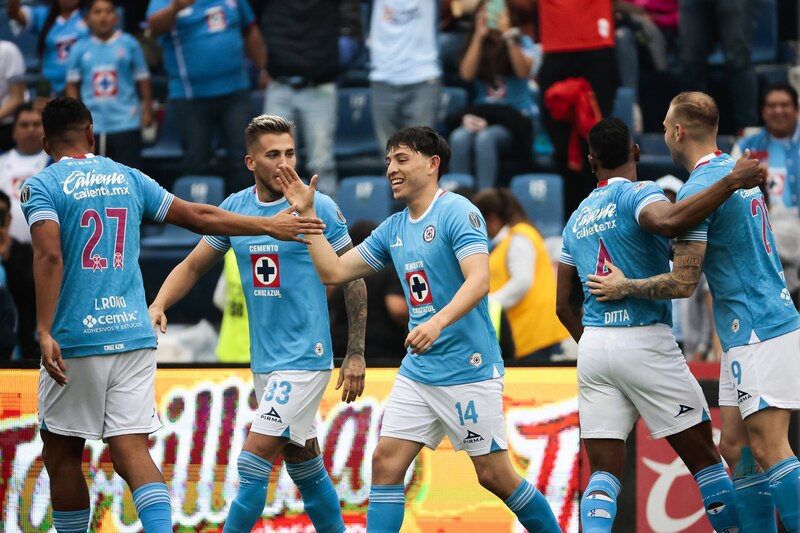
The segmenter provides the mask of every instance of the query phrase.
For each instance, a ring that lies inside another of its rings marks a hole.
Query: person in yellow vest
[[[220,333],[216,351],[219,362],[228,363],[250,363],[250,341],[247,310],[235,256],[232,249],[227,251],[224,257],[224,268],[214,292],[213,300],[215,305],[223,311]]]
[[[542,237],[526,216],[524,210],[508,188],[481,190],[471,200],[480,210],[485,220],[490,243],[490,300],[500,303],[508,317],[516,350],[515,363],[521,365],[548,363],[552,354],[560,353],[560,343],[570,335],[555,315],[556,281],[553,266]]]

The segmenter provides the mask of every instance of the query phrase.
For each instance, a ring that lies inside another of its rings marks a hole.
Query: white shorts
[[[710,418],[707,404],[697,381],[692,375],[669,327],[662,324],[637,327],[587,327],[580,341],[577,365],[579,389],[579,414],[582,439],[626,439],[640,414],[655,439],[676,434]]]
[[[796,410],[800,409],[800,329],[786,334],[754,344],[734,347],[723,354],[720,371],[719,394],[719,406],[739,407],[742,418],[767,407],[773,407]]]
[[[483,381],[451,386],[433,386],[414,381],[397,374],[384,411],[380,436],[419,442],[434,450],[447,434],[455,450],[466,450],[470,456],[480,456],[499,450],[507,450],[506,432],[503,411],[503,377]]]
[[[316,371],[291,370],[254,374],[255,391],[260,401],[250,431],[265,435],[289,438],[290,442],[299,446],[305,446],[306,440],[317,437],[316,415],[332,373],[331,371]]]
[[[154,387],[156,368],[155,349],[148,348],[108,355],[100,355],[66,359],[68,384],[62,387],[41,367],[38,391],[38,407],[39,421],[42,429],[56,434],[96,440],[122,435],[135,434],[149,434],[162,427],[156,409]]]

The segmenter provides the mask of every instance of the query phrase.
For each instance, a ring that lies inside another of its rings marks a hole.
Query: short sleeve
[[[151,0],[149,4],[147,9],[146,16],[149,17],[154,13],[160,11],[166,7],[170,4],[171,0]]]
[[[564,230],[562,234],[562,246],[559,261],[561,263],[572,266],[577,267],[573,258],[570,251],[567,235],[568,229],[568,225]]]
[[[314,196],[318,214],[322,219],[326,226],[324,234],[334,251],[338,252],[352,242],[348,232],[345,219],[338,207],[332,199],[326,195],[318,193]]]
[[[227,252],[231,247],[231,238],[226,235],[204,235],[203,239],[206,243],[217,251],[223,253]],[[227,196],[218,207],[226,211],[230,211],[231,199],[234,196]]]
[[[682,235],[678,236],[677,240],[682,241],[707,241],[707,234],[710,223],[710,216],[694,228]],[[701,192],[705,187],[696,183],[687,183],[678,191],[677,200],[679,201],[685,198]]]
[[[388,236],[390,232],[390,225],[396,217],[391,217],[382,223],[360,244],[355,249],[364,260],[367,263],[376,271],[381,270],[391,259],[389,248]]]
[[[241,26],[243,30],[247,28],[255,22],[254,14],[247,0],[237,0],[237,6],[242,22]]]
[[[25,181],[25,183],[20,193],[20,200],[22,209],[29,226],[41,220],[51,220],[57,223],[60,223],[55,203],[50,191],[46,187],[44,181],[37,175]]]
[[[2,69],[2,78],[11,83],[24,81],[21,77],[25,72],[25,63],[21,52],[15,44],[9,41],[2,44],[2,64],[0,64],[0,69]]]
[[[634,215],[635,219],[638,224],[641,211],[647,206],[655,202],[663,201],[668,202],[668,198],[664,194],[663,189],[652,181],[641,181],[633,184],[633,186],[626,192],[625,199],[627,206]]]
[[[485,226],[485,222],[477,207],[464,198],[453,203],[444,218],[444,231],[451,243],[457,259],[460,263],[466,257],[477,254],[488,254],[488,239]]]
[[[142,81],[150,78],[150,73],[140,45],[132,36],[129,40],[129,45],[128,47],[131,55],[133,75],[136,81]]]
[[[90,41],[86,40],[77,43],[71,48],[68,59],[67,66],[66,81],[69,83],[79,82],[82,78],[81,65],[81,60],[84,53],[84,47],[83,43]]]
[[[138,179],[142,193],[142,197],[144,201],[144,210],[143,215],[159,223],[163,222],[174,199],[174,195],[166,190],[154,180],[148,176],[135,169],[131,169],[134,176]]]

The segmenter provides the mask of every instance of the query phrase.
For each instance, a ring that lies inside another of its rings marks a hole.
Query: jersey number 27
[[[115,219],[116,223],[114,235],[113,264],[114,269],[124,269],[124,256],[127,214],[127,208],[105,208],[105,217],[93,209],[88,209],[81,215],[80,226],[86,228],[93,226],[93,231],[83,249],[81,256],[82,268],[94,271],[108,268],[108,258],[100,255],[95,250],[103,235],[104,227],[110,219]]]

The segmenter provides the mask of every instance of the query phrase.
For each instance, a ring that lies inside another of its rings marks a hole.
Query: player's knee
[[[494,494],[501,492],[503,479],[502,473],[498,469],[491,468],[487,465],[476,465],[476,472],[480,485]]]
[[[373,453],[372,460],[373,483],[384,484],[401,484],[406,471],[398,464],[397,458],[385,447],[379,445]]]
[[[741,454],[742,443],[739,442],[738,439],[728,437],[723,433],[720,439],[719,449],[722,456],[731,468],[735,468]]]
[[[82,456],[74,456],[61,450],[55,449],[51,447],[45,446],[42,451],[42,458],[46,469],[50,477],[57,477],[77,470],[80,471],[82,466]]]
[[[293,464],[300,464],[314,459],[319,455],[318,451],[308,446],[304,447],[301,447],[289,444],[282,451],[283,458],[286,463]]]

